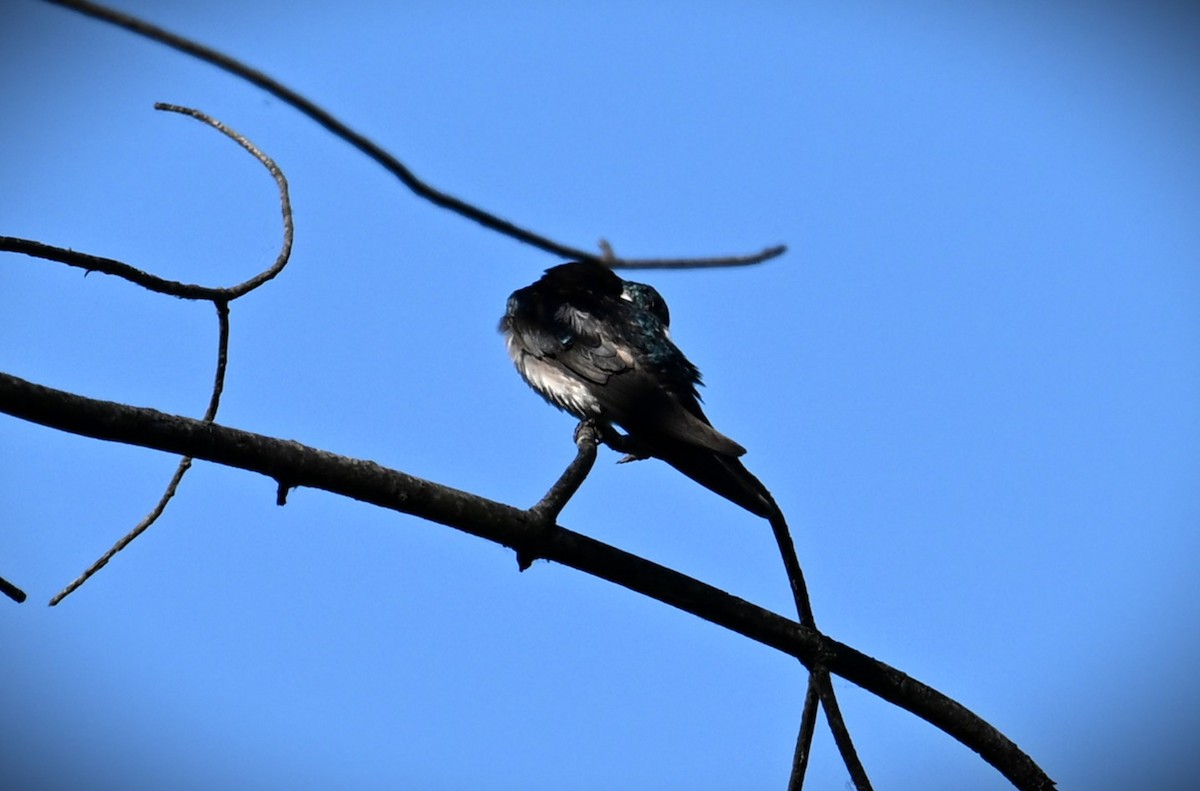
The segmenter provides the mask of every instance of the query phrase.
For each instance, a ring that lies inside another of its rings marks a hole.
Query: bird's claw
[[[594,420],[590,419],[586,419],[579,422],[575,428],[573,435],[573,441],[578,446],[588,443],[595,445],[599,444],[602,440],[602,433]]]

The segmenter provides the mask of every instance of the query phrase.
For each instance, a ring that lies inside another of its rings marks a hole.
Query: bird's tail
[[[654,454],[688,477],[705,487],[758,516],[769,519],[777,512],[778,508],[766,487],[735,457],[726,455],[680,443],[680,447],[669,449],[658,447]]]

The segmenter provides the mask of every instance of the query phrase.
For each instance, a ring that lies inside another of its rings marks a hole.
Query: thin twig
[[[539,520],[553,524],[569,500],[577,491],[594,465],[598,440],[596,426],[589,421],[581,421],[575,431],[574,439],[577,447],[577,455],[568,467],[538,503],[529,509],[531,515]]]
[[[594,465],[597,454],[598,433],[596,425],[590,421],[581,421],[575,431],[574,438],[577,449],[576,456],[539,502],[530,508],[528,513],[534,523],[541,526],[543,536],[554,528],[557,518],[569,500],[578,490]],[[539,538],[530,543],[517,548],[517,562],[520,571],[525,571],[540,557],[541,543]]]
[[[822,693],[821,686],[829,686],[829,698],[836,707],[836,700],[826,674],[822,673],[820,667],[814,665],[809,667],[808,681],[788,785],[788,791],[802,791],[815,728],[817,708],[825,705],[826,698]],[[815,619],[805,580],[790,532],[782,511],[772,497],[768,497],[773,509],[768,519],[781,556],[800,624],[816,631]],[[835,742],[852,779],[856,773],[851,764],[857,762],[857,756],[852,746],[849,753],[840,749],[843,742],[835,738]],[[826,716],[832,730],[835,720]],[[846,744],[850,738],[846,733]],[[858,786],[858,791],[866,790]],[[839,718],[837,722],[844,724]]]
[[[213,303],[217,313],[219,334],[217,362],[214,374],[214,382],[211,392],[210,400],[203,419],[207,423],[215,420],[219,407],[224,388],[228,357],[229,338],[230,332],[229,305],[227,301],[217,300]]]
[[[283,233],[280,249],[274,261],[267,269],[239,284],[223,289],[207,298],[215,300],[232,301],[254,290],[275,277],[284,269],[290,258],[294,237],[294,224],[289,190],[285,174],[272,158],[262,151],[247,138],[224,124],[199,110],[179,105],[157,102],[154,106],[156,110],[186,115],[207,124],[235,142],[262,164],[276,183],[280,207],[281,221]]]
[[[810,666],[809,690],[815,685],[820,703],[826,714],[826,720],[833,734],[836,745],[857,791],[871,791],[872,787],[841,714],[829,675],[819,661]],[[772,497],[768,496],[772,509],[768,518],[787,574],[800,624],[815,631],[817,627],[805,579],[785,516]],[[816,702],[810,694],[806,694],[789,783],[789,791],[798,791],[802,788],[805,764],[796,763],[802,758],[806,761],[811,746],[812,728],[805,728],[804,723],[814,719]]]
[[[811,667],[789,782],[789,791],[801,791],[814,732],[817,706],[823,706],[839,752],[858,791],[871,791],[871,785],[858,757],[841,714],[828,674],[818,663]],[[578,454],[573,462],[530,513],[538,522],[550,527],[562,508],[583,482],[595,461],[596,443],[601,441],[619,452],[630,454],[621,461],[642,458],[632,438],[607,427],[601,427],[590,421],[582,421],[574,431]],[[772,511],[768,519],[784,564],[800,624],[816,632],[815,620],[804,577],[785,517],[772,496],[762,487]],[[518,549],[518,565],[523,572],[537,557],[538,541],[531,546]],[[602,239],[600,245],[606,255],[611,254],[611,247]]]
[[[105,566],[118,553],[156,521],[174,495],[179,484],[192,463],[192,458],[184,456],[180,461],[165,490],[154,507],[136,526],[120,539],[74,580],[63,588],[60,592],[50,599],[49,606],[55,606],[90,579],[93,575]]]
[[[819,664],[814,670],[812,675],[831,731],[840,754],[855,786],[860,791],[869,791],[871,784],[851,739],[834,692],[830,676],[824,665]]]
[[[276,163],[244,136],[198,110],[179,106],[156,103],[155,109],[187,115],[209,125],[237,143],[264,166],[276,183],[280,204],[283,234],[279,252],[270,266],[242,283],[227,287],[215,287],[184,283],[159,277],[122,262],[16,237],[0,236],[0,251],[8,251],[65,264],[89,272],[93,271],[116,276],[155,292],[191,300],[232,301],[252,291],[281,273],[290,258],[294,235],[294,226],[288,186],[285,175]]]
[[[167,486],[154,508],[136,525],[82,573],[49,601],[49,606],[55,606],[85,583],[114,557],[147,529],[159,518],[174,495],[185,474],[191,467],[193,458],[185,455],[180,461]],[[216,304],[219,326],[217,364],[209,403],[203,418],[203,422],[210,423],[216,418],[224,385],[227,362],[229,335],[229,303],[217,299]]]
[[[788,791],[802,791],[815,730],[817,712],[822,707],[822,699],[818,691],[818,676],[815,670],[809,669],[808,682],[802,710],[801,719],[793,754],[793,761],[788,784]]]
[[[37,241],[15,237],[0,236],[0,250],[24,254],[31,257],[60,263],[83,270],[87,273],[98,272],[115,276],[155,292],[187,299],[211,299],[223,294],[224,289],[214,288],[164,279],[119,261],[46,244]]]
[[[800,726],[793,758],[793,763],[788,785],[788,791],[799,791],[803,786],[811,749],[812,740],[815,733],[816,713],[820,703],[815,676],[810,672]]]
[[[465,201],[440,191],[420,179],[406,166],[380,146],[351,128],[315,103],[263,73],[227,55],[137,18],[84,0],[46,0],[49,2],[115,25],[216,66],[265,90],[296,109],[373,160],[395,176],[417,196],[499,233],[564,258],[599,262],[601,258],[591,252],[561,244],[483,210]],[[782,244],[747,255],[685,259],[613,259],[608,264],[617,268],[689,268],[742,266],[760,263],[780,255],[787,250]]]

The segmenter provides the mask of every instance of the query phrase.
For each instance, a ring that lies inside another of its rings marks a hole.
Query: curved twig
[[[242,283],[227,287],[215,287],[184,283],[162,278],[119,261],[16,237],[0,236],[0,251],[14,252],[79,268],[89,272],[99,272],[121,278],[152,291],[185,299],[230,302],[254,290],[280,273],[290,258],[294,235],[294,227],[288,186],[285,175],[276,163],[244,136],[198,110],[181,106],[156,103],[155,109],[188,115],[212,127],[234,141],[262,164],[276,182],[281,208],[283,236],[279,252],[271,266]]]
[[[297,443],[144,408],[86,398],[0,373],[0,412],[71,433],[177,453],[259,473],[294,485],[317,488],[443,524],[515,549],[536,544],[542,556],[648,596],[795,657],[808,664],[815,663],[931,723],[976,752],[1022,791],[1049,791],[1055,784],[1017,745],[964,706],[919,681],[844,644],[692,578],[558,526],[547,531],[526,511],[362,460],[343,457]]]
[[[499,233],[564,258],[600,262],[603,258],[594,253],[564,245],[512,223],[449,194],[439,191],[420,179],[406,166],[380,146],[356,131],[313,102],[267,75],[215,50],[137,18],[84,0],[46,0],[52,3],[120,27],[216,66],[265,90],[296,109],[373,160],[396,177],[417,196]],[[742,266],[760,263],[780,255],[787,250],[785,245],[777,245],[749,255],[687,259],[626,259],[612,258],[606,262],[616,268],[686,268]]]
[[[235,142],[262,164],[276,183],[280,205],[281,221],[283,233],[280,249],[273,263],[266,269],[245,281],[230,287],[218,289],[206,298],[216,301],[232,301],[254,290],[275,277],[284,269],[290,258],[294,237],[294,224],[287,179],[282,170],[269,155],[262,151],[247,138],[224,124],[199,110],[179,105],[157,102],[154,106],[156,110],[186,115],[207,124]]]

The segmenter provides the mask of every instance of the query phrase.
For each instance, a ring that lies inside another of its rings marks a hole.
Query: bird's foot
[[[626,434],[621,434],[610,426],[605,426],[599,436],[601,441],[613,450],[626,454],[616,463],[626,463],[650,458],[651,455],[642,444],[632,437]]]
[[[573,438],[574,443],[578,446],[588,443],[595,445],[604,441],[605,430],[594,419],[590,419],[581,420],[574,429]]]

